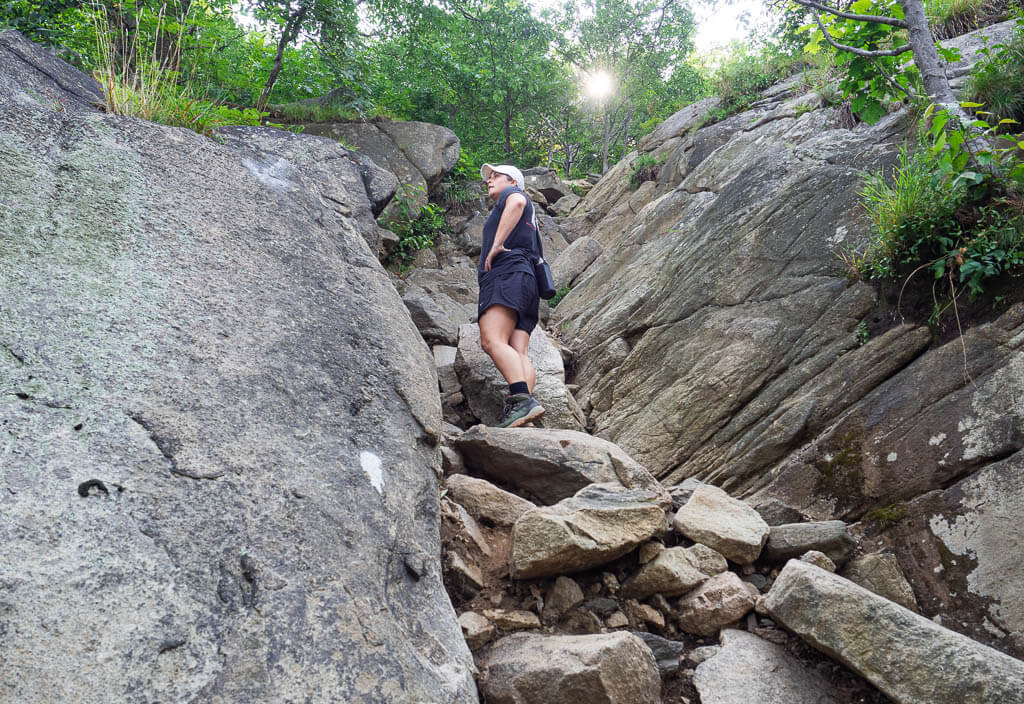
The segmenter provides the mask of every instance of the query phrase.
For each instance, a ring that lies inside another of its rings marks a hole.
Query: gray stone
[[[543,609],[541,615],[544,622],[549,624],[557,622],[568,611],[583,603],[584,599],[584,594],[578,583],[569,577],[558,576],[545,596]]]
[[[669,487],[674,510],[678,510],[688,502],[694,491],[698,486],[702,486],[704,483],[692,477],[686,479],[680,484]]]
[[[918,605],[913,591],[901,569],[895,555],[887,553],[871,553],[854,558],[843,569],[840,574],[847,579],[871,591],[912,611],[918,611]]]
[[[551,261],[552,274],[557,288],[572,286],[575,281],[597,258],[602,253],[603,248],[599,242],[590,237],[585,236],[577,239],[571,244],[555,260]]]
[[[830,521],[789,524],[771,527],[767,542],[764,549],[764,559],[781,562],[798,556],[810,550],[821,551],[837,564],[845,563],[857,544],[843,521],[834,520]]]
[[[527,188],[535,190],[540,193],[547,203],[554,203],[564,197],[572,194],[572,190],[568,184],[559,179],[556,170],[542,167],[528,168],[523,172]]]
[[[449,496],[475,518],[489,525],[510,527],[526,512],[536,507],[533,503],[499,488],[487,481],[463,474],[456,474],[448,477],[445,483]]]
[[[743,502],[733,498],[717,487],[702,485],[694,490],[689,500],[676,514],[673,520],[673,527],[679,532],[689,538],[713,548],[729,559],[740,564],[749,564],[757,558],[768,537],[769,528],[753,508]]]
[[[409,287],[403,296],[403,301],[414,323],[427,343],[433,345],[456,345],[458,340],[458,326],[463,323],[463,311],[460,306],[443,297],[432,297],[417,287]],[[439,301],[448,304],[444,309]]]
[[[459,435],[454,443],[472,469],[500,481],[527,491],[543,503],[552,504],[571,496],[592,483],[616,482],[628,488],[646,489],[659,494],[667,507],[669,498],[657,481],[643,468],[613,443],[577,431],[522,428],[505,429],[476,426]]]
[[[793,507],[785,504],[777,499],[771,499],[755,506],[755,509],[761,516],[769,526],[798,523],[802,522],[804,518],[800,511]]]
[[[475,415],[486,425],[496,425],[499,420],[509,385],[498,371],[490,357],[480,347],[479,327],[475,324],[465,324],[459,327],[458,352],[456,362],[456,369],[470,408]],[[544,407],[547,413],[534,423],[541,427],[583,430],[583,417],[571,407],[565,387],[565,373],[561,356],[542,328],[538,326],[530,337],[529,357],[537,373],[537,381],[532,394]]]
[[[605,624],[609,629],[623,628],[630,625],[628,617],[621,611],[617,610],[606,619]]]
[[[644,599],[656,593],[660,593],[666,596],[680,596],[702,583],[712,575],[701,570],[700,558],[694,555],[691,549],[680,547],[666,548],[652,561],[643,566],[641,570],[624,584],[621,593],[624,598]],[[728,568],[723,557],[720,572]]]
[[[933,704],[937,702],[956,702],[964,704],[1024,701],[1024,663],[945,628],[843,578],[798,560],[791,560],[783,569],[766,599],[766,607],[774,620],[829,656],[839,660],[868,680],[893,700],[902,704]]]
[[[848,700],[825,677],[799,662],[782,647],[768,642],[750,633],[732,629],[724,629],[720,637],[721,648],[715,655],[698,664],[694,677],[694,683],[700,695],[702,704],[748,704],[753,701],[762,704],[840,704]]]
[[[679,627],[686,632],[704,636],[713,634],[723,626],[738,621],[755,607],[755,598],[750,592],[747,585],[734,572],[725,572],[709,579],[680,600],[676,614]]]
[[[511,569],[513,577],[520,579],[571,573],[605,564],[627,553],[639,544],[664,530],[664,514],[655,494],[639,489],[626,489],[616,485],[592,485],[554,506],[537,508],[522,515],[513,528]]]
[[[835,563],[825,554],[817,550],[810,550],[803,554],[798,559],[809,563],[829,572],[835,572],[837,568]]]
[[[555,216],[568,216],[576,206],[581,202],[581,197],[571,193],[561,197],[549,207]]]
[[[717,655],[721,650],[721,645],[709,645],[696,648],[687,655],[687,660],[697,665]]]
[[[436,474],[441,417],[431,356],[363,234],[376,227],[363,178],[348,151],[332,141],[265,128],[224,129],[219,142],[184,129],[103,113],[93,107],[95,84],[13,32],[0,33],[0,220],[4,234],[0,243],[0,419],[5,441],[0,471],[0,581],[3,585],[2,700],[27,704],[62,702],[238,702],[319,700],[476,702],[471,660],[442,580]]]
[[[520,704],[578,704],[582,702],[600,702],[604,704],[661,704],[661,686],[658,669],[650,650],[639,638],[626,631],[606,634],[577,636],[544,636],[528,634],[516,634],[499,640],[482,653],[478,661],[480,691],[486,701],[498,704],[506,702]]]
[[[523,610],[502,609],[484,610],[484,616],[494,623],[499,629],[506,632],[528,630],[539,628],[541,624],[538,617],[535,613]]]
[[[468,610],[459,616],[458,621],[468,646],[475,651],[484,646],[496,635],[497,629],[485,616]]]
[[[686,647],[684,643],[667,639],[647,632],[633,632],[633,634],[642,640],[651,651],[658,666],[659,671],[662,677],[670,676],[679,671],[680,659]]]

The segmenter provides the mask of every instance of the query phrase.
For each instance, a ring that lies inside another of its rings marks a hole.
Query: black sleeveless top
[[[511,184],[502,191],[483,227],[483,238],[478,266],[478,282],[482,283],[486,280],[509,272],[522,272],[534,275],[533,262],[541,255],[536,231],[533,225],[534,206],[524,191],[517,186]],[[510,251],[500,253],[494,258],[489,272],[484,271],[484,262],[493,244],[497,229],[508,197],[514,193],[522,193],[526,199],[527,203],[518,222],[502,245]]]

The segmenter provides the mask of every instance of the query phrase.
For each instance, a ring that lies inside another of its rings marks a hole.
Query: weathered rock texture
[[[402,185],[402,195],[417,207],[427,204],[430,192],[439,184],[442,177],[456,165],[460,150],[460,142],[452,131],[441,126],[418,122],[379,121],[346,123],[314,123],[303,125],[304,134],[329,137],[371,158],[374,162],[395,174]]]
[[[6,635],[0,642],[0,699],[13,702],[476,701],[468,651],[440,580],[437,478],[440,413],[431,356],[360,230],[374,220],[359,162],[333,141],[256,128],[225,131],[222,144],[189,131],[101,113],[95,84],[12,32],[0,34],[0,408],[3,458],[0,468],[0,598]]]
[[[842,519],[852,523],[894,503],[920,503],[915,531],[921,531],[928,492],[949,492],[940,501],[951,535],[978,521],[992,526],[995,513],[961,502],[951,487],[970,475],[996,465],[1024,449],[1024,306],[1012,307],[993,322],[966,329],[963,339],[939,345],[925,325],[903,324],[858,341],[857,328],[877,311],[874,285],[849,282],[839,253],[864,244],[871,228],[857,196],[865,171],[888,167],[916,124],[907,110],[888,115],[875,125],[838,128],[839,109],[822,107],[815,95],[801,95],[798,78],[779,85],[749,111],[696,130],[707,106],[684,108],[641,143],[642,152],[666,158],[657,178],[630,191],[627,178],[636,153],[625,158],[604,176],[563,225],[565,230],[589,235],[605,248],[552,313],[568,346],[579,351],[575,380],[590,430],[617,443],[668,486],[696,476],[756,505],[776,500],[815,520]],[[964,547],[953,572],[933,537],[927,550],[914,548],[909,535],[891,539],[926,615],[955,610],[951,624],[1021,657],[1024,647],[1004,612],[1024,578],[1020,563],[1007,567],[1000,551]],[[945,536],[939,542],[963,545],[966,539]],[[984,30],[1005,36],[1007,25]],[[969,37],[955,43],[980,45]]]
[[[647,645],[633,634],[621,632],[609,634],[576,636],[538,636],[519,634],[504,638],[489,648],[479,661],[481,691],[487,701],[496,704],[578,704],[585,701],[606,704],[659,704],[661,685],[657,665]]]
[[[700,694],[702,704],[749,704],[753,702],[760,704],[838,704],[844,700],[831,683],[821,675],[801,664],[782,647],[768,642],[750,633],[733,629],[725,629],[720,636],[721,648],[717,654],[698,665],[694,677],[694,683]]]
[[[523,428],[503,429],[480,425],[472,427],[454,440],[454,445],[461,452],[469,468],[528,492],[547,504],[557,503],[593,483],[616,482],[628,488],[646,489],[661,495],[667,508],[668,496],[654,477],[615,444],[577,431]]]
[[[535,509],[522,515],[514,526],[511,569],[514,577],[519,579],[566,574],[601,565],[622,556],[641,543],[664,529],[664,513],[654,493],[638,489],[625,489],[618,485],[594,484],[553,506]]]
[[[686,503],[674,516],[673,525],[680,533],[691,539],[713,548],[729,559],[741,564],[749,564],[757,558],[769,536],[769,527],[755,510],[743,502],[733,498],[717,487],[702,484],[694,490]]]
[[[460,325],[456,366],[460,383],[464,387],[469,407],[479,420],[488,425],[497,425],[508,390],[508,384],[480,345],[480,332],[477,324]],[[547,428],[582,430],[582,416],[573,397],[565,388],[565,376],[562,355],[539,325],[531,336],[528,350],[530,359],[536,371],[537,379],[533,394],[546,410],[545,415],[536,421],[536,425]]]
[[[972,704],[1024,701],[1024,662],[1011,657],[943,627],[838,576],[798,560],[791,560],[780,574],[764,602],[772,618],[820,650],[844,663],[870,681],[899,704],[932,704],[945,701]]]

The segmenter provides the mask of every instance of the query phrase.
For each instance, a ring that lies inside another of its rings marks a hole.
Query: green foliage
[[[704,120],[704,125],[716,122],[741,111],[760,98],[763,91],[807,65],[802,58],[783,53],[774,45],[754,47],[746,43],[736,43],[730,46],[723,60],[714,71],[711,78],[711,93],[721,99],[719,106],[709,111]]]
[[[912,89],[920,84],[920,77],[913,63],[904,65],[908,57],[905,53],[895,57],[862,57],[849,52],[837,52],[837,63],[843,72],[839,87],[845,97],[850,99],[851,109],[860,119],[874,125],[886,112],[885,103],[895,98],[901,100],[906,96],[895,84]],[[909,48],[905,36],[890,25],[871,22],[864,22],[825,15],[821,19],[831,37],[840,44],[866,50]],[[903,19],[903,10],[898,0],[858,0],[849,7],[849,12]],[[812,54],[824,49],[831,52],[819,27],[815,24],[806,27],[812,35],[805,49]]]
[[[958,125],[946,112],[929,107],[923,118],[931,121],[924,133],[922,147],[911,154],[905,148],[890,181],[879,174],[868,175],[861,195],[866,209],[875,226],[875,234],[861,261],[862,272],[885,278],[909,277],[922,270],[929,270],[935,279],[948,281],[949,303],[936,306],[935,319],[965,290],[971,299],[984,292],[985,280],[1007,273],[1019,274],[1024,266],[1024,216],[1019,205],[1019,190],[1024,184],[1024,141],[994,135],[996,129],[979,118],[970,125]],[[984,138],[997,145],[990,148],[976,148]],[[967,102],[963,107],[980,107]]]
[[[379,220],[379,224],[395,233],[399,237],[399,242],[388,258],[387,263],[407,264],[413,260],[417,251],[433,247],[437,237],[449,231],[443,208],[431,202],[417,208],[414,198],[415,191],[423,189],[406,186],[394,197],[393,204],[389,208],[390,212]]]
[[[862,320],[857,327],[856,338],[859,346],[865,345],[870,339],[870,334],[867,323],[866,321]]]
[[[660,166],[665,162],[665,155],[655,156],[651,154],[642,154],[636,157],[630,167],[629,185],[631,189],[636,190],[642,182],[653,180],[657,177]]]
[[[864,519],[877,523],[879,527],[883,529],[902,520],[906,514],[905,508],[899,503],[894,503],[887,506],[877,508],[865,514]]]
[[[571,290],[571,286],[566,286],[557,290],[555,294],[548,302],[549,307],[554,308],[568,295]]]
[[[970,80],[969,91],[976,102],[982,103],[999,119],[1010,118],[1024,123],[1024,19],[1017,21],[1014,34],[1007,44],[997,44],[990,47],[986,46],[979,52],[984,56],[975,67]]]

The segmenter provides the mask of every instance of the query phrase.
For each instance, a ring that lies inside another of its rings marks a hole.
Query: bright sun
[[[588,95],[597,100],[602,100],[608,96],[612,91],[614,87],[614,79],[612,75],[602,70],[599,70],[585,75],[584,80],[585,89]]]

